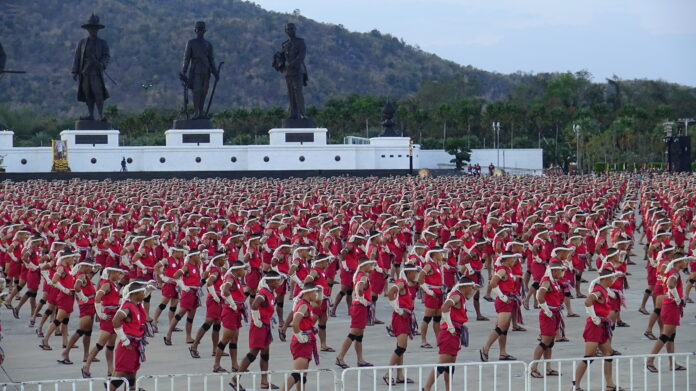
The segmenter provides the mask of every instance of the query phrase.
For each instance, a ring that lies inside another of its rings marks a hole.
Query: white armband
[[[215,301],[219,303],[220,299],[215,289],[214,285],[210,285],[212,286],[208,286],[207,289],[211,296]]]
[[[128,346],[130,343],[130,342],[124,331],[122,327],[118,327],[120,328],[114,328],[115,333],[124,346]]]

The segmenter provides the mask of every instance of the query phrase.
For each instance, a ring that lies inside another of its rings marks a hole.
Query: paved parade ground
[[[20,320],[14,319],[8,310],[2,309],[3,340],[2,345],[7,355],[3,366],[5,371],[0,377],[1,381],[19,381],[80,378],[80,361],[83,348],[73,350],[71,357],[75,364],[66,366],[58,363],[60,338],[55,336],[50,341],[54,351],[45,352],[37,347],[40,342],[33,330],[27,326],[28,305],[22,311]],[[147,359],[138,375],[198,374],[212,372],[211,341],[208,333],[199,348],[201,359],[191,359],[182,333],[174,333],[173,346],[164,346],[161,331],[147,345]],[[622,319],[632,327],[615,329],[613,346],[624,355],[648,354],[653,343],[643,336],[648,317],[637,312],[645,285],[645,275],[642,246],[636,246],[637,256],[633,257],[637,264],[628,267],[630,288],[626,292],[627,307],[622,313]],[[526,332],[509,332],[508,353],[528,363],[537,342],[538,326],[537,310],[524,311]],[[493,304],[482,300],[482,313],[492,321],[469,321],[470,346],[461,350],[457,362],[480,362],[478,350],[494,326],[495,314]],[[570,358],[583,356],[582,332],[585,321],[582,299],[573,299],[573,309],[584,316],[577,318],[566,318],[566,333],[571,342],[555,343],[554,358]],[[366,329],[364,344],[365,358],[377,366],[386,365],[395,346],[395,340],[387,335],[384,326],[377,325]],[[678,352],[696,352],[696,307],[691,303],[687,308],[676,338]],[[343,302],[336,318],[330,318],[328,328],[329,345],[337,350],[348,332],[349,318]],[[420,349],[420,341],[418,336],[409,343],[405,359],[405,365],[437,363],[437,349]],[[289,342],[281,342],[276,338],[271,348],[271,370],[291,370]],[[635,361],[632,370],[622,362],[618,375],[622,382],[632,376],[640,385],[632,389],[643,389],[643,364],[641,359]],[[499,370],[498,377],[506,390],[508,379],[517,391],[524,384],[522,370],[513,371],[510,380],[506,371]],[[340,378],[340,369],[333,364],[337,353],[322,353],[319,368],[335,369]],[[382,297],[378,303],[378,318],[385,321],[391,319],[391,308]],[[240,359],[246,354],[248,327],[243,327],[238,344]],[[571,389],[570,365],[565,364],[562,369],[561,383],[564,389]],[[92,377],[106,376],[104,361],[92,365]],[[370,371],[361,377],[361,389],[372,388],[374,377]],[[346,373],[346,389],[358,388],[355,373]],[[689,362],[692,387],[696,378],[696,359]],[[351,349],[345,361],[352,367],[356,365],[354,353]],[[185,378],[177,379],[173,389],[186,389]],[[200,308],[194,326],[194,333],[204,318]],[[322,388],[330,385],[330,376],[321,375]],[[382,381],[380,373],[376,378],[377,388],[388,389]],[[678,390],[684,389],[687,379],[677,379]],[[497,357],[497,344],[493,344],[490,354],[491,359]],[[309,389],[314,389],[316,378],[310,376]],[[470,373],[471,381],[476,382],[477,369]],[[154,292],[153,303],[159,302],[160,292]],[[216,377],[210,381],[216,387],[222,381]],[[549,385],[556,385],[559,380],[549,377]],[[251,390],[250,378],[241,383]],[[593,278],[597,272],[586,272],[588,280]],[[418,301],[416,309],[422,315],[422,304]],[[164,316],[160,320],[160,331],[165,327]],[[409,372],[409,377],[418,378],[418,372]],[[656,375],[648,374],[649,382],[655,381]],[[231,364],[223,358],[223,364],[228,370]],[[435,346],[435,340],[431,332],[429,342]],[[258,363],[253,363],[251,370],[258,371]],[[487,377],[486,388],[494,385]],[[275,378],[272,383],[280,384],[282,380]],[[663,360],[662,369],[666,371],[667,363]],[[541,380],[534,379],[541,389]],[[677,372],[676,377],[682,376],[685,372]],[[469,307],[470,319],[474,308]],[[163,389],[172,389],[169,384]],[[653,332],[660,335],[656,327]],[[415,390],[416,385],[407,388]]]

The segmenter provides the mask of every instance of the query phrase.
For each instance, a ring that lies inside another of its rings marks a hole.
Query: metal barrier
[[[129,383],[127,379],[118,377],[104,377],[102,378],[76,379],[62,379],[50,380],[34,381],[16,382],[0,383],[0,391],[9,391],[13,390],[20,391],[60,391],[64,390],[77,391],[91,391],[104,390],[107,383],[112,380],[122,380],[123,384],[117,390],[128,390]]]
[[[205,391],[221,390],[229,391],[231,388],[229,384],[234,377],[237,384],[241,384],[246,390],[259,389],[260,382],[263,375],[267,375],[269,384],[273,384],[274,380],[278,382],[274,384],[283,388],[293,373],[299,373],[307,379],[300,387],[300,391],[339,390],[338,375],[334,370],[328,369],[314,370],[288,370],[247,372],[239,373],[176,374],[168,375],[152,375],[140,376],[136,381],[136,389],[144,388],[149,391],[161,391],[165,390],[176,391],[184,390],[191,391]]]
[[[436,364],[350,368],[343,370],[341,377],[342,391],[365,390],[419,390],[423,389],[430,373],[440,367],[444,367],[450,376],[451,382],[456,390],[484,390],[489,391],[506,390],[510,391],[514,389],[519,391],[525,384],[527,369],[527,364],[521,361],[499,361],[497,362],[478,362],[443,364]],[[387,384],[383,377],[396,379],[398,369],[402,372],[401,379],[409,379],[410,376],[414,376],[412,385],[406,382],[396,384]],[[445,390],[445,386],[440,384],[443,380],[441,376],[436,378],[432,387],[433,391]]]
[[[582,380],[577,386],[587,391],[606,389],[606,380],[603,374],[603,368],[605,360],[612,360],[613,366],[613,378],[616,386],[631,390],[659,391],[666,390],[691,391],[692,370],[696,369],[696,361],[692,358],[696,353],[687,353],[632,355],[589,358],[595,362],[589,364]],[[535,390],[549,391],[570,389],[576,374],[577,364],[586,358],[559,358],[561,359],[541,360],[529,362],[526,382],[528,391]],[[687,369],[683,371],[674,371],[669,369],[669,361],[670,357]],[[654,364],[660,373],[651,373],[646,366],[649,357],[654,357]],[[538,371],[544,378],[535,378],[531,376],[531,369],[533,364],[538,364]],[[559,372],[559,376],[546,376],[546,365]]]

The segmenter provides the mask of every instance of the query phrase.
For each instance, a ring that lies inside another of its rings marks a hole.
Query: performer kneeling
[[[443,365],[439,366],[430,372],[425,384],[424,391],[430,391],[435,381],[437,371],[437,377],[444,373],[445,387],[446,391],[450,390],[451,377],[454,372],[454,367],[446,365],[456,362],[457,356],[462,346],[468,347],[469,343],[469,334],[468,329],[465,324],[468,320],[465,303],[475,295],[479,286],[467,277],[462,277],[450,292],[441,308],[442,312],[442,321],[440,326],[441,330],[437,337],[437,341],[439,349],[439,356],[438,363]]]

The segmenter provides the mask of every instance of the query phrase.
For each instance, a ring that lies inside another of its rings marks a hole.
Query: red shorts
[[[423,292],[423,302],[425,307],[431,309],[441,309],[443,302],[443,298],[440,290],[433,290],[434,295],[430,295]]]
[[[205,318],[216,319],[218,320],[221,319],[222,305],[221,303],[217,303],[211,296],[208,296],[206,300],[206,313]]]
[[[438,354],[444,354],[456,357],[461,349],[460,338],[459,333],[452,334],[445,329],[441,329],[437,336]]]
[[[340,270],[340,285],[350,287],[352,287],[353,283],[352,279],[353,279],[354,272],[347,271],[342,268]]]
[[[594,324],[591,320],[587,320],[584,330],[583,335],[585,342],[595,342],[600,344],[604,344],[609,340],[609,336],[604,326],[602,325],[598,326]]]
[[[221,314],[222,326],[227,329],[232,330],[239,330],[242,326],[242,317],[241,312],[237,311],[233,311],[231,308],[223,307]]]
[[[338,262],[331,262],[325,271],[326,277],[329,280],[333,281],[338,271]]]
[[[369,308],[368,307],[358,303],[356,303],[351,305],[349,312],[351,317],[350,328],[361,329],[365,329],[367,324]]]
[[[249,349],[264,349],[271,344],[271,335],[269,326],[265,325],[260,328],[256,327],[252,322],[249,329]]]
[[[576,271],[584,271],[586,263],[585,263],[584,259],[579,258],[576,260],[574,259],[572,263],[573,263],[573,266]]]
[[[539,318],[540,334],[544,336],[555,336],[560,326],[560,317],[554,316],[550,318],[545,315],[544,311],[540,311],[538,316]]]
[[[410,334],[410,314],[399,315],[394,311],[392,314],[392,320],[391,325],[394,335],[398,336],[402,334]]]
[[[63,310],[69,313],[72,313],[74,308],[74,294],[67,295],[59,291],[57,295],[56,302],[58,309]]]
[[[79,311],[79,316],[80,318],[90,316],[94,316],[96,313],[95,307],[93,303],[89,303],[87,304],[80,304],[78,305]]]
[[[653,293],[653,297],[657,297],[665,294],[664,286],[661,284],[657,284],[654,286]]]
[[[386,284],[386,278],[383,274],[376,271],[372,271],[369,276],[369,282],[374,296],[374,294],[378,295],[382,293]]]
[[[616,312],[620,312],[621,308],[621,300],[618,294],[617,295],[616,293],[614,298],[608,297],[608,303],[610,307],[611,310]]]
[[[673,300],[667,301],[664,298],[661,309],[660,317],[664,324],[668,325],[672,325],[679,326],[682,314],[680,307],[675,304]]]
[[[100,331],[108,332],[109,333],[113,334],[115,333],[113,323],[113,318],[115,314],[116,313],[110,312],[112,313],[105,313],[108,317],[106,320],[99,318]]]
[[[544,263],[532,262],[531,268],[531,272],[533,281],[540,282],[543,277],[546,270],[546,264]]]
[[[691,273],[696,273],[696,261],[691,261],[689,264],[689,269]]]
[[[179,307],[188,310],[194,310],[200,305],[200,301],[197,295],[197,290],[192,288],[189,292],[181,291],[181,298],[179,303]]]
[[[647,267],[647,282],[649,286],[653,286],[657,283],[656,269],[649,265]]]
[[[514,311],[515,307],[514,301],[510,298],[508,298],[508,302],[507,303],[503,302],[500,298],[496,297],[494,302],[494,306],[496,311],[496,313],[504,313],[508,312],[511,313]]]
[[[443,274],[443,279],[444,283],[447,287],[451,289],[454,285],[456,281],[456,273],[453,271],[446,270]]]
[[[161,292],[163,297],[173,299],[178,299],[179,297],[179,292],[178,294],[176,284],[168,283],[167,283],[162,286]]]
[[[316,346],[316,340],[311,340],[306,343],[300,343],[293,338],[290,344],[290,349],[291,355],[293,360],[300,358],[312,360],[313,356],[313,352]]]
[[[57,303],[58,289],[55,288],[51,286],[46,287],[47,283],[44,287],[44,289],[47,293],[47,301],[48,303],[53,305],[57,305]]]
[[[28,270],[22,263],[20,273],[20,280],[26,281],[27,280],[27,276]]]
[[[257,268],[251,268],[251,269],[245,276],[245,284],[249,289],[253,289],[256,290],[260,281],[261,277],[261,270]]]
[[[36,270],[37,271],[31,270],[33,271],[28,271],[26,278],[26,285],[27,289],[33,291],[37,291],[39,288],[41,280],[41,276],[40,271]]]
[[[276,298],[282,296],[286,294],[288,290],[288,284],[287,280],[283,280],[283,281],[274,291]]]
[[[7,272],[6,274],[8,278],[18,279],[20,277],[21,269],[21,264],[12,260],[9,260],[6,267],[7,268]]]
[[[328,298],[325,298],[319,306],[315,307],[311,307],[311,309],[312,313],[318,317],[319,317],[327,312],[328,308]]]
[[[140,369],[140,361],[139,352],[134,343],[131,340],[131,345],[125,348],[119,340],[115,350],[115,361],[114,368],[116,372],[135,373]]]

